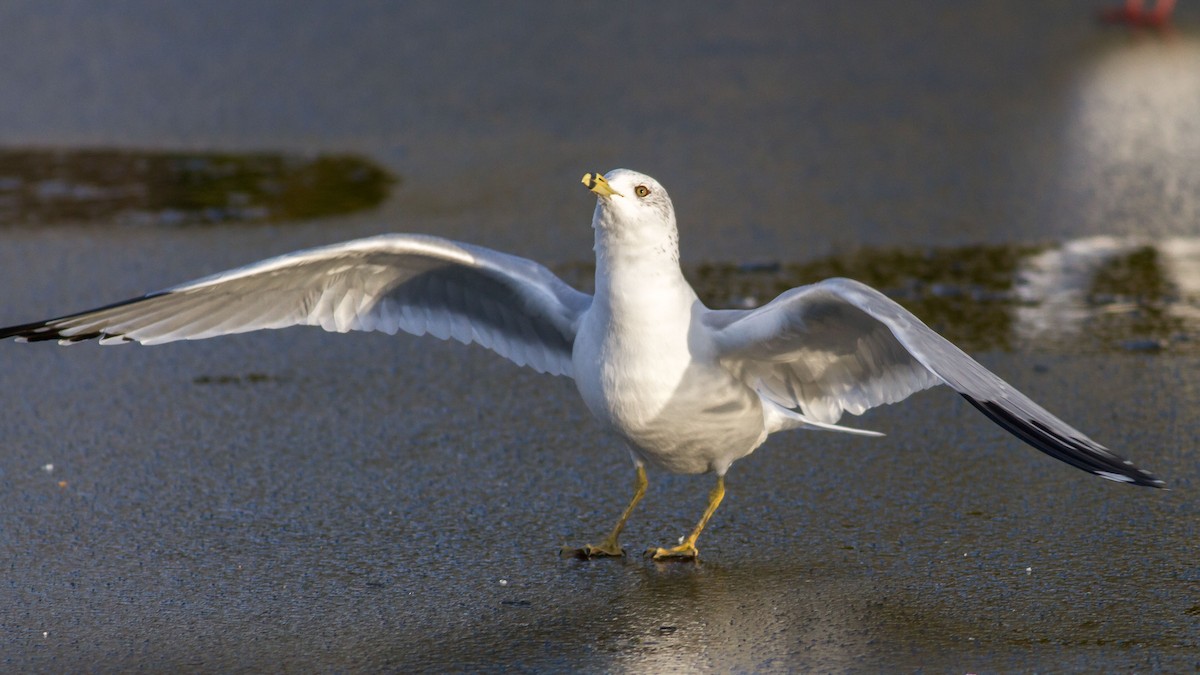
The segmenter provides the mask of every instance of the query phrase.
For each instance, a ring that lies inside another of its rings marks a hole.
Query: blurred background
[[[0,319],[6,325],[99,305],[290,250],[389,231],[433,233],[539,259],[582,288],[590,286],[592,197],[578,184],[583,172],[630,167],[658,177],[675,199],[686,271],[712,306],[757,306],[786,288],[838,273],[876,284],[1072,422],[1166,477],[1176,493],[1130,496],[1027,451],[953,401],[886,410],[863,424],[890,432],[882,447],[809,434],[789,442],[799,448],[748,460],[742,506],[720,512],[705,553],[722,562],[690,574],[629,563],[581,568],[546,555],[562,543],[594,537],[624,501],[627,475],[623,451],[594,432],[567,381],[541,379],[456,344],[303,331],[149,350],[2,346],[7,379],[0,542],[10,563],[0,662],[15,668],[133,667],[455,668],[477,666],[762,669],[921,667],[944,669],[1190,667],[1198,645],[1194,555],[1194,373],[1200,300],[1200,3],[1180,2],[1167,27],[1106,25],[1096,17],[1121,0],[742,3],[11,2],[0,3]],[[1056,572],[1020,593],[985,566],[946,572],[929,558],[943,541],[981,541],[1020,578],[1049,556]],[[644,514],[647,544],[692,521],[706,482],[661,477],[669,498]],[[1168,551],[1124,596],[1119,588],[1149,549]],[[963,468],[962,448],[994,447],[1006,460]],[[839,487],[865,470],[879,475],[866,495]],[[235,578],[254,561],[273,560],[244,585]],[[585,595],[586,621],[563,608]],[[1158,613],[1136,610],[1145,593],[1157,598]],[[531,497],[513,498],[515,475]],[[1099,582],[1089,601],[1074,589]],[[752,532],[769,547],[741,545]]]

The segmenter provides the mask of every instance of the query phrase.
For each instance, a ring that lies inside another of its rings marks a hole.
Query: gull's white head
[[[591,173],[585,174],[581,182],[598,197],[592,225],[595,230],[598,250],[616,244],[624,248],[649,246],[678,260],[678,236],[673,205],[665,189],[653,177],[627,169],[614,169],[603,176]]]

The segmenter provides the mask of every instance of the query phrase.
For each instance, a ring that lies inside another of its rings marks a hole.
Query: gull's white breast
[[[702,473],[708,471],[723,473],[733,461],[751,452],[766,438],[761,403],[757,395],[716,361],[707,332],[693,325],[692,311],[703,311],[697,300],[656,302],[643,291],[637,299],[640,311],[628,312],[607,302],[594,302],[581,324],[573,352],[575,380],[583,400],[599,421],[627,440],[636,454],[645,461],[675,473]]]

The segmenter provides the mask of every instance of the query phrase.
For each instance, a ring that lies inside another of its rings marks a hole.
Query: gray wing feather
[[[1102,446],[1042,408],[880,292],[850,279],[831,279],[820,283],[790,290],[759,309],[746,311],[728,310],[712,312],[705,318],[724,364],[777,403],[800,410],[820,422],[835,423],[844,411],[858,414],[878,405],[897,402],[916,392],[941,383],[948,384],[999,425],[1036,448],[1070,464],[1112,480],[1162,488],[1163,482]]]
[[[106,343],[133,341],[152,344],[299,325],[316,325],[330,331],[380,331],[393,334],[399,331],[482,345],[522,365],[553,374],[571,375],[571,352],[579,320],[592,298],[566,285],[546,268],[528,260],[480,247],[421,235],[384,235],[284,255],[106,307],[34,323],[0,329],[0,338],[14,337],[23,341],[58,340],[66,344],[94,338]]]

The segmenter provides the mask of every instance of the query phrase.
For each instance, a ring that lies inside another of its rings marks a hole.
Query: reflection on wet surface
[[[804,263],[702,263],[685,269],[702,300],[712,308],[749,308],[760,306],[790,288],[837,276],[854,278],[883,291],[961,347],[973,351],[1024,349],[1085,353],[1170,351],[1190,354],[1200,349],[1193,337],[1200,331],[1200,238],[1177,238],[1151,242],[1138,239],[1100,236],[1069,241],[1059,245],[984,245],[955,248],[903,249],[866,249]],[[590,289],[592,266],[582,263],[559,267],[558,272],[579,288]]]
[[[276,153],[221,153],[107,150],[0,149],[0,225],[70,222],[146,222],[152,224],[178,224],[301,220],[345,214],[372,208],[381,203],[398,180],[368,159],[350,155],[299,156]]]
[[[1200,134],[1196,133],[1200,112],[1200,38],[1186,31],[1157,36],[1116,32],[1103,35],[1074,75],[1071,85],[1064,91],[1065,113],[1059,141],[1061,156],[1046,164],[1051,207],[1045,221],[1059,228],[1086,225],[1087,231],[1136,233],[1146,237],[1193,233],[1200,216],[1200,165],[1191,158],[1200,157]]]

